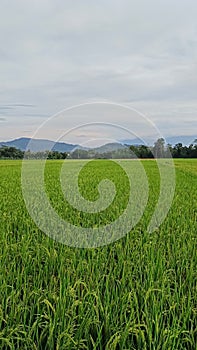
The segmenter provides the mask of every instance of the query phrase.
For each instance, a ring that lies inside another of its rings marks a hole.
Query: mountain
[[[137,138],[132,140],[128,139],[119,141],[121,143],[116,142],[103,145],[99,147],[93,148],[89,148],[74,144],[70,144],[62,142],[55,142],[50,140],[38,139],[23,138],[19,138],[10,141],[0,142],[0,147],[3,146],[14,147],[23,151],[30,149],[30,151],[35,152],[50,150],[61,152],[70,152],[76,149],[85,150],[87,151],[90,150],[95,153],[101,153],[111,152],[122,149],[126,149],[128,145],[140,145],[145,144],[141,140]],[[166,140],[167,143],[174,145],[180,142],[184,145],[188,145],[192,143],[197,137],[196,135],[187,136],[185,135],[183,136],[177,136],[167,137]],[[30,141],[31,141],[31,145],[28,145]]]
[[[77,145],[69,144],[61,142],[56,142],[48,140],[40,139],[21,138],[13,140],[4,142],[0,142],[0,146],[14,147],[23,151],[30,149],[30,151],[35,152],[50,150],[52,150],[60,152],[71,152],[75,147],[76,149]],[[28,145],[31,140],[31,145],[28,146]]]
[[[114,143],[108,143],[99,147],[94,148],[90,149],[96,153],[100,153],[100,154],[108,152],[111,152],[122,149],[126,149],[128,147],[120,143],[116,143],[116,142]]]
[[[141,145],[145,145],[145,142],[139,138],[134,138],[136,139],[128,139],[120,140],[121,143],[125,145],[136,145],[134,146]]]
[[[94,148],[83,147],[79,145],[60,142],[55,142],[50,140],[38,139],[22,138],[4,142],[0,142],[0,146],[14,147],[21,150],[22,151],[28,150],[28,149],[33,152],[37,152],[41,151],[52,150],[60,152],[70,152],[75,149],[86,150],[86,151],[91,150],[95,152],[96,153],[102,153],[115,151],[119,149],[123,149],[127,147],[126,146],[121,144],[122,143],[110,143]],[[28,147],[28,145],[31,140],[31,143]]]
[[[177,136],[167,137],[166,140],[167,143],[174,145],[178,143],[182,143],[183,145],[187,146],[193,143],[196,138],[197,140],[197,135],[192,135],[188,136],[184,135],[185,136]]]
[[[197,137],[196,135],[192,135],[186,136],[188,135],[184,135],[180,136],[176,136],[166,137],[165,139],[167,144],[171,144],[173,146],[178,143],[182,143],[184,145],[190,145]],[[129,139],[121,140],[121,142],[127,145],[141,145],[146,144],[140,139],[137,138],[133,139]]]

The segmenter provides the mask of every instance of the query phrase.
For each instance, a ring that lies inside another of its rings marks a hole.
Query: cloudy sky
[[[35,0],[31,2],[24,0],[1,0],[0,5],[0,140],[7,140],[22,136],[31,137],[39,126],[51,116],[66,108],[78,104],[95,101],[109,101],[129,106],[136,109],[147,116],[159,129],[164,136],[179,135],[197,135],[197,2],[193,0],[137,0],[104,0],[97,1],[93,0],[74,1],[60,0]],[[72,118],[67,114],[65,118],[65,128],[74,126],[84,121],[79,112]],[[114,113],[109,113],[107,122],[114,122]],[[116,114],[116,122],[121,123],[121,115]],[[43,136],[54,138],[50,130]],[[131,121],[127,117],[126,123],[131,129]],[[98,121],[99,117],[92,116],[92,122]]]

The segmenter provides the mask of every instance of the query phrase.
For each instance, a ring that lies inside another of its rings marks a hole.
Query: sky
[[[141,112],[123,117],[120,109],[108,111],[107,117],[103,118],[95,109],[97,104],[90,108],[86,116],[77,109],[77,113],[66,112],[64,116],[64,125],[61,132],[88,122],[97,122],[116,123],[132,130],[133,123],[140,122],[140,113],[146,116],[165,137],[177,135],[197,135],[197,2],[193,0],[148,0],[120,0],[90,0],[77,1],[57,0],[28,1],[22,0],[1,0],[0,5],[0,142],[20,137],[38,137],[54,139],[61,136],[54,131],[60,129],[58,122],[48,123],[48,118],[72,106],[99,101],[124,105]],[[45,123],[41,133],[35,133],[42,123]],[[147,131],[144,124],[143,132]],[[110,139],[110,133],[105,133]]]

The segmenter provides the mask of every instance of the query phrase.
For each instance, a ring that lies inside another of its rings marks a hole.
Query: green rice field
[[[192,160],[175,160],[176,178],[176,188],[173,202],[167,217],[156,231],[149,233],[147,227],[158,199],[160,186],[158,171],[155,160],[143,160],[142,164],[146,172],[149,184],[149,195],[148,202],[141,220],[127,235],[115,242],[105,246],[96,248],[72,248],[53,240],[38,228],[27,211],[21,190],[21,161],[8,160],[0,162],[0,253],[1,257],[0,274],[0,350],[23,350],[139,350],[197,350],[197,159]],[[117,194],[111,207],[100,214],[81,214],[64,201],[58,177],[63,161],[47,161],[45,172],[46,193],[56,211],[65,220],[87,227],[105,225],[123,212],[128,200],[128,180],[118,167],[113,168],[109,160],[99,160],[91,163],[90,168],[83,171],[79,180],[79,186],[84,197],[93,201],[99,196],[95,186],[102,178],[103,172],[116,183]],[[66,160],[69,167],[74,167],[77,161]],[[126,160],[129,167],[132,161]]]

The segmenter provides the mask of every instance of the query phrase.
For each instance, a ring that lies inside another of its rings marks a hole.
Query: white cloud
[[[21,136],[24,130],[30,130],[33,124],[35,128],[44,118],[72,104],[99,99],[108,99],[133,105],[158,123],[158,127],[164,128],[166,120],[170,122],[175,134],[184,130],[186,120],[193,121],[195,126],[197,104],[196,100],[197,76],[197,28],[196,24],[197,6],[195,0],[171,1],[141,0],[137,2],[127,0],[119,1],[89,1],[48,0],[28,2],[24,0],[8,1],[2,0],[0,15],[0,88],[2,105],[11,104],[30,104],[37,105],[29,113],[21,106],[16,106],[11,110],[6,110],[7,124],[3,127],[1,122],[0,139]],[[191,122],[186,132],[195,132]],[[183,104],[188,107],[182,110]],[[168,132],[166,125],[164,132]]]

